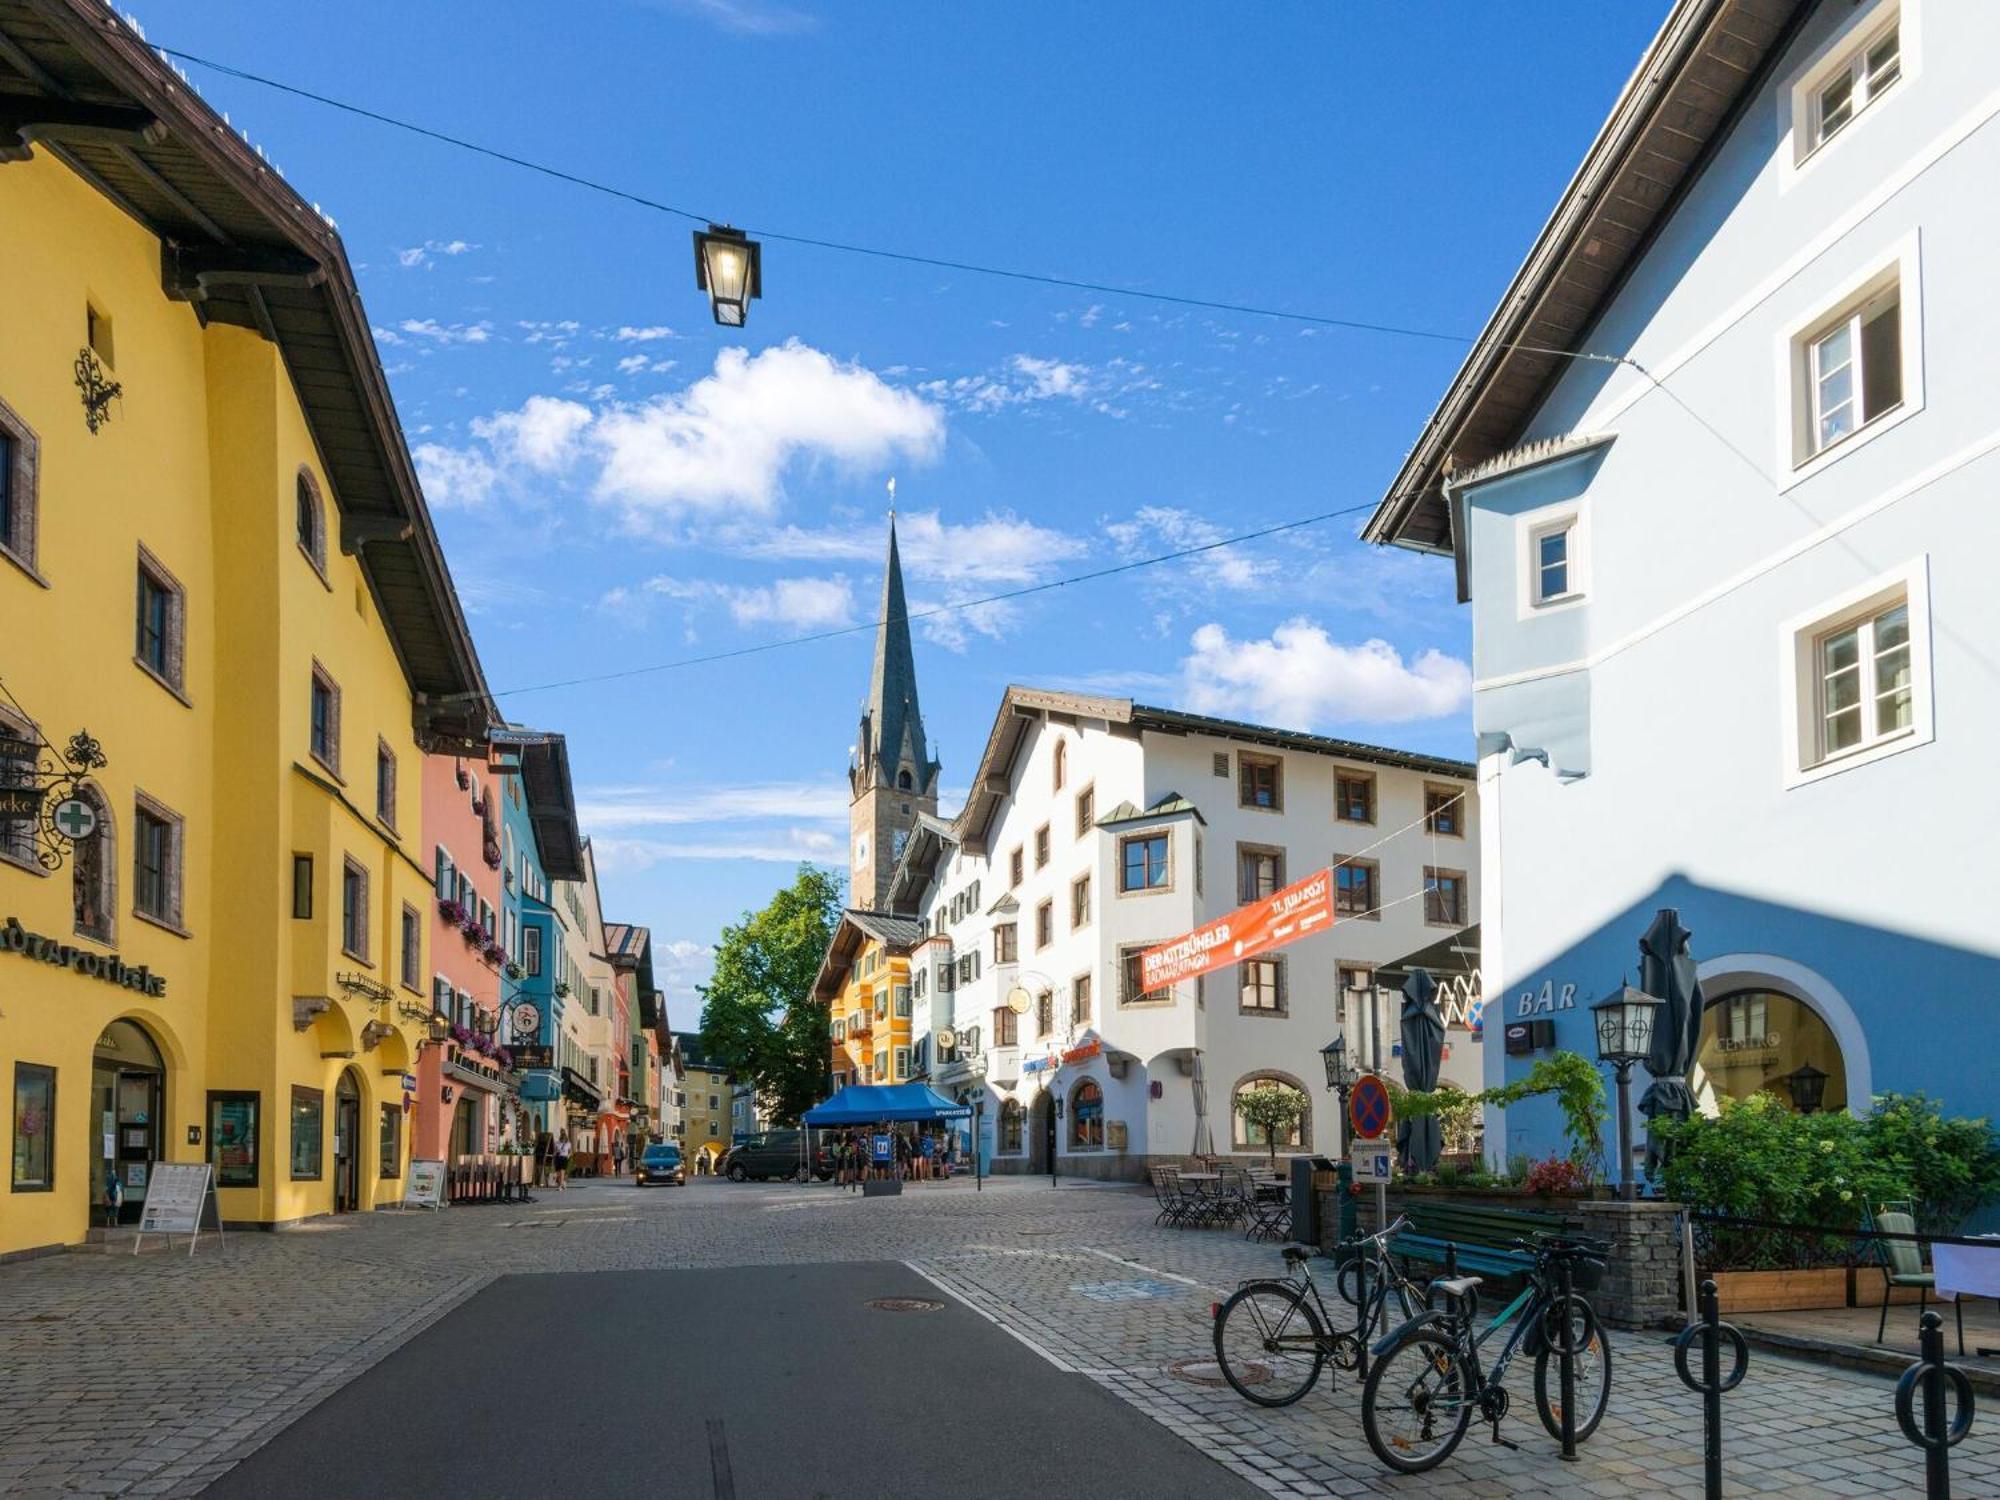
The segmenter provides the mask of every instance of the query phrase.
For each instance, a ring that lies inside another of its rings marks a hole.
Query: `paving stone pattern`
[[[1504,1429],[1521,1450],[1491,1447],[1479,1425],[1440,1473],[1409,1479],[1382,1471],[1360,1435],[1358,1385],[1347,1375],[1278,1413],[1170,1372],[1175,1361],[1210,1357],[1208,1303],[1243,1277],[1276,1269],[1276,1252],[1230,1232],[1157,1229],[1150,1196],[1129,1189],[1013,1180],[977,1193],[963,1180],[870,1201],[824,1186],[697,1184],[663,1191],[596,1182],[525,1205],[454,1209],[438,1215],[373,1214],[202,1243],[197,1255],[80,1253],[0,1267],[0,1495],[189,1495],[497,1275],[522,1272],[902,1259],[1063,1366],[1098,1382],[1162,1424],[1162,1441],[1186,1440],[1270,1493],[1292,1495],[1699,1496],[1699,1404],[1673,1377],[1669,1350],[1657,1334],[1618,1337],[1612,1410],[1577,1464],[1563,1464],[1533,1413],[1531,1365],[1518,1361],[1509,1378],[1516,1406]],[[1757,1355],[1747,1383],[1726,1399],[1729,1493],[1828,1496],[1921,1494],[1921,1458],[1895,1431],[1888,1381]],[[2000,1411],[1984,1413],[1954,1457],[1955,1494],[2000,1494]]]

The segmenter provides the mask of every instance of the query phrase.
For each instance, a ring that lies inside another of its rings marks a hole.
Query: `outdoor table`
[[[1978,1246],[1942,1243],[1933,1243],[1931,1250],[1936,1294],[1942,1300],[1955,1300],[1958,1296],[1993,1297],[2000,1304],[2000,1236],[1978,1236],[1992,1243]],[[1981,1358],[2000,1353],[2000,1349],[1980,1345],[1975,1351]]]

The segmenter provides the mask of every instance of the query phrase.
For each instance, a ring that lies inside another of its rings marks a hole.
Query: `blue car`
[[[636,1176],[637,1185],[644,1186],[662,1183],[677,1185],[685,1185],[685,1166],[680,1147],[674,1143],[655,1143],[645,1146],[637,1165]]]

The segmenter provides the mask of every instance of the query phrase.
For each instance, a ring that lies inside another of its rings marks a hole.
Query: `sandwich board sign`
[[[154,1163],[147,1180],[141,1220],[134,1241],[134,1255],[139,1253],[142,1237],[149,1233],[167,1234],[182,1233],[189,1235],[189,1253],[192,1257],[207,1208],[207,1222],[220,1236],[222,1232],[219,1216],[212,1193],[212,1165],[205,1163]]]
[[[402,1209],[425,1208],[436,1211],[442,1207],[445,1166],[443,1160],[425,1159],[411,1159],[405,1193],[400,1205]]]

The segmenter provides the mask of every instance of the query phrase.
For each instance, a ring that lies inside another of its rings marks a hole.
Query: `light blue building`
[[[1695,1078],[1703,1102],[1765,1089],[1810,1104],[1814,1069],[1824,1074],[1822,1107],[1867,1108],[1871,1095],[1925,1089],[1955,1113],[2000,1113],[1990,1026],[2000,1012],[2000,942],[1991,913],[1995,743],[2000,742],[2000,592],[1988,569],[2000,538],[2000,120],[2000,7],[1983,0],[1680,0],[1368,526],[1369,538],[1450,557],[1472,612],[1482,840],[1485,995],[1488,1084],[1519,1076],[1548,1044],[1595,1055],[1587,1007],[1637,971],[1637,941],[1658,907],[1680,910],[1711,1007]],[[1490,1155],[1545,1155],[1562,1144],[1554,1108],[1528,1105],[1488,1124]]]

